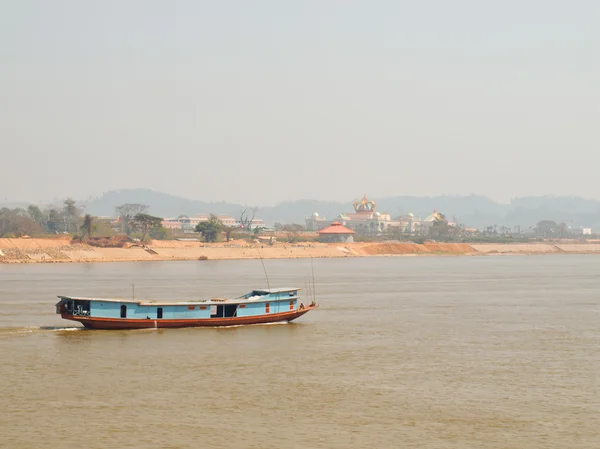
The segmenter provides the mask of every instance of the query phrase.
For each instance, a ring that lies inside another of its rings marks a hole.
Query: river
[[[95,296],[132,296],[134,283],[136,298],[173,300],[238,295],[267,284],[259,260],[134,263],[0,265],[0,447],[13,448],[314,448],[600,448],[600,260],[598,256],[556,255],[552,256],[468,257],[393,257],[314,260],[316,295],[321,307],[291,324],[220,328],[126,331],[90,331],[53,313],[57,294]],[[310,260],[265,260],[270,286],[305,286],[312,273]]]

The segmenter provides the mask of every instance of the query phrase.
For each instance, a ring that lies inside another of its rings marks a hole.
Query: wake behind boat
[[[77,321],[87,328],[98,329],[123,329],[168,328],[245,325],[293,321],[318,306],[314,300],[307,307],[299,301],[299,288],[280,288],[278,289],[259,289],[234,299],[218,298],[177,302],[139,301],[132,299],[114,299],[59,296],[60,300],[56,305],[56,312],[64,319]]]

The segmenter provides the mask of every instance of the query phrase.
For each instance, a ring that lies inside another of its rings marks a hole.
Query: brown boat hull
[[[290,322],[300,317],[309,311],[318,307],[318,305],[312,305],[302,309],[273,314],[243,317],[217,318],[187,319],[138,319],[116,318],[104,318],[72,315],[63,313],[62,318],[79,322],[85,327],[91,329],[116,330],[160,328],[214,327],[236,326],[243,325],[263,324],[283,322]]]

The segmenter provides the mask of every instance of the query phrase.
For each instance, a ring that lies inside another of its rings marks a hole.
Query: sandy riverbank
[[[198,242],[164,241],[152,241],[146,247],[134,246],[126,248],[103,248],[91,246],[85,243],[73,243],[68,240],[23,238],[24,239],[0,239],[0,263],[51,263],[74,262],[153,261],[178,260],[201,260],[256,259],[260,257],[271,259],[292,258],[331,258],[348,257],[450,255],[562,254],[600,254],[600,244],[553,244],[549,243],[527,244],[475,244],[431,243],[420,244],[400,243],[367,243],[335,244],[313,243],[262,245],[238,241],[227,243],[206,244]]]

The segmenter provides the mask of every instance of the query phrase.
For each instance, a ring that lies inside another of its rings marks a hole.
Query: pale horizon
[[[156,5],[139,1],[90,3],[70,1],[6,2],[0,22],[0,61],[7,70],[0,72],[0,137],[1,157],[0,202],[46,202],[58,198],[86,199],[114,189],[145,188],[196,200],[268,205],[305,198],[345,202],[366,193],[369,197],[481,195],[506,205],[512,198],[532,196],[576,196],[600,200],[596,185],[600,138],[596,130],[600,110],[599,77],[600,32],[595,23],[600,11],[597,2],[514,1],[492,4],[472,1],[416,3],[389,1],[304,2],[296,5],[273,1],[219,3],[185,0]]]
[[[0,206],[9,205],[19,205],[32,204],[40,206],[61,205],[65,199],[70,198],[75,199],[78,205],[85,205],[95,200],[102,198],[104,194],[112,192],[120,192],[134,190],[149,190],[160,194],[164,194],[192,201],[199,201],[209,203],[217,203],[236,204],[248,207],[270,208],[275,207],[284,203],[292,203],[302,201],[312,201],[348,204],[349,206],[355,201],[361,199],[365,194],[368,199],[379,201],[405,197],[429,199],[427,198],[462,198],[475,197],[486,198],[501,206],[510,206],[513,201],[526,198],[545,198],[549,199],[566,198],[575,198],[582,199],[586,201],[596,201],[600,202],[600,200],[579,195],[554,195],[550,194],[542,195],[525,195],[511,198],[506,201],[497,200],[488,196],[475,193],[461,195],[441,194],[443,193],[428,195],[402,195],[404,194],[381,196],[375,196],[365,193],[351,197],[341,198],[337,199],[300,197],[286,200],[274,203],[249,203],[221,200],[217,199],[197,198],[192,196],[180,195],[165,191],[156,190],[143,187],[136,187],[129,189],[114,189],[95,195],[84,197],[72,196],[56,197],[38,201],[22,200],[6,198],[0,198]]]

